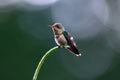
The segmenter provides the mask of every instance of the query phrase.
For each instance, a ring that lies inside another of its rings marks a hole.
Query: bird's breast
[[[64,36],[65,35],[60,34],[62,35],[55,35],[55,40],[58,45],[62,46],[67,45],[67,42]]]

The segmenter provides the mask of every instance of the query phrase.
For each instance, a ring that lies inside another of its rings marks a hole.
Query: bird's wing
[[[73,38],[73,37],[70,36],[68,32],[64,31],[63,34],[65,37],[67,41],[67,43],[70,47],[71,48],[67,48],[76,55],[79,56],[80,54],[77,48],[76,49],[76,44]]]

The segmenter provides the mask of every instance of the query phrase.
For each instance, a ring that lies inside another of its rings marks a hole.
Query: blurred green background
[[[57,4],[58,6],[58,2],[54,5],[46,6],[39,7],[42,9],[32,10],[22,8],[24,7],[8,6],[0,9],[0,80],[32,80],[33,75],[40,59],[41,59],[45,52],[56,45],[54,41],[53,33],[49,26],[50,25],[61,20],[54,20],[52,11]],[[56,51],[51,55],[47,59],[42,67],[41,71],[39,75],[38,80],[120,80],[120,54],[119,35],[117,31],[113,28],[116,24],[119,25],[119,17],[116,18],[115,13],[119,13],[119,8],[114,7],[116,5],[117,1],[115,2],[111,0],[110,2],[108,1],[111,10],[110,14],[111,13],[113,9],[114,11],[113,17],[109,16],[109,23],[114,22],[111,24],[106,25],[111,27],[107,27],[101,22],[98,24],[94,24],[97,26],[104,26],[105,28],[101,29],[103,30],[97,34],[93,37],[83,38],[82,39],[72,32],[70,32],[73,29],[65,27],[69,30],[69,32],[73,35],[78,46],[78,49],[81,51],[82,55],[81,57],[77,57],[73,55],[66,50],[62,49],[60,49]],[[79,30],[78,32],[76,31],[75,33],[79,34]],[[116,15],[119,16],[119,14]],[[114,8],[116,9],[115,11]],[[113,18],[115,19],[110,19]],[[65,21],[64,24],[66,23]]]

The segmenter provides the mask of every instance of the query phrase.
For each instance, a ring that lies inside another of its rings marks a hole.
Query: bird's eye
[[[55,26],[58,28],[60,28],[60,26],[58,25]]]

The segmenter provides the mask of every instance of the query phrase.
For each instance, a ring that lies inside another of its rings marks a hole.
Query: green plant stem
[[[33,80],[37,80],[37,77],[42,66],[45,60],[47,59],[48,55],[50,55],[52,52],[53,51],[57,49],[59,47],[57,46],[54,47],[45,53],[45,54],[40,61],[37,67],[33,77]]]
[[[56,46],[47,51],[40,61],[37,67],[33,77],[33,80],[37,80],[38,75],[41,68],[44,62],[51,53],[55,50],[59,48],[68,48],[70,46]]]

